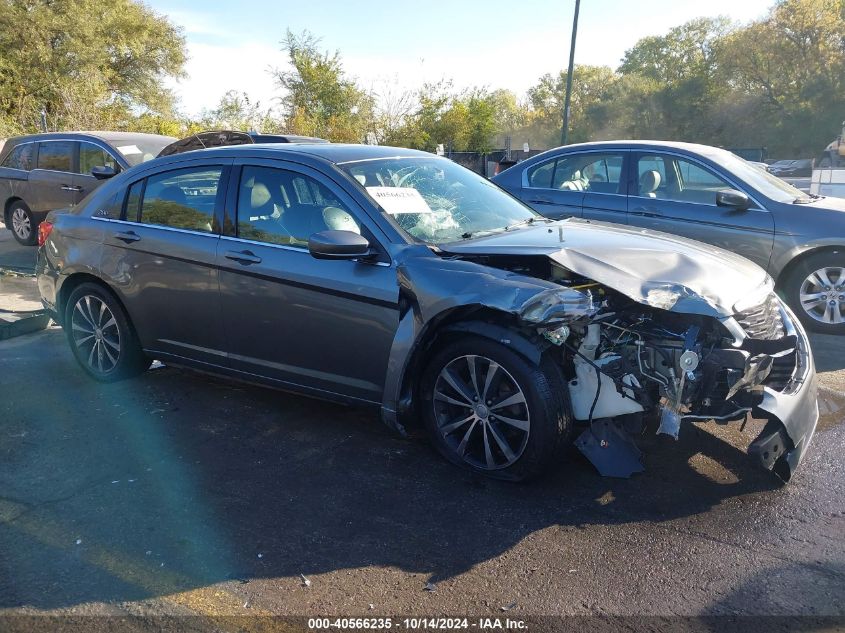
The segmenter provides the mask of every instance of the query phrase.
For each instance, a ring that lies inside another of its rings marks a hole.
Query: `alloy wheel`
[[[530,430],[530,414],[525,393],[510,373],[494,361],[484,356],[468,355],[454,358],[440,372],[435,383],[433,398],[434,415],[438,430],[449,448],[461,459],[472,466],[485,470],[496,470],[508,467],[519,459],[526,447]]]
[[[83,295],[76,303],[72,311],[71,324],[72,338],[81,358],[97,373],[106,374],[113,370],[119,361],[121,349],[120,333],[115,317],[107,305],[98,297],[91,295]]]
[[[799,297],[802,308],[812,318],[818,322],[831,325],[845,323],[845,268],[839,267],[824,267],[810,274],[803,282],[799,291]]]
[[[29,239],[32,232],[32,228],[29,216],[24,209],[17,207],[12,214],[12,229],[19,239],[25,241]]]

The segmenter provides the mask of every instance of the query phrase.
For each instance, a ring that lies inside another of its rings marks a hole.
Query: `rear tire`
[[[73,290],[66,305],[63,324],[72,352],[83,369],[96,380],[103,382],[111,382],[140,374],[150,366],[150,359],[145,356],[135,333],[123,308],[113,295],[103,287],[94,283],[83,283]]]
[[[807,329],[821,333],[836,334],[845,334],[845,248],[824,252],[809,256],[790,270],[784,280],[783,289],[787,303]]]
[[[38,223],[35,222],[32,212],[24,202],[19,200],[15,202],[10,206],[8,214],[8,227],[11,231],[16,241],[23,245],[30,246],[36,244],[37,238]]]
[[[430,440],[441,455],[454,464],[491,478],[520,481],[535,477],[552,465],[562,443],[569,439],[572,424],[566,384],[557,366],[546,359],[538,366],[505,346],[483,338],[470,336],[447,344],[434,355],[423,372],[420,385],[420,409]]]

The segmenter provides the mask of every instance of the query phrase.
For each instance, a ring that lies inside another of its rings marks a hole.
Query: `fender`
[[[791,263],[797,258],[816,250],[834,248],[839,248],[845,251],[845,240],[841,237],[829,237],[815,240],[797,245],[773,257],[770,266],[769,274],[778,281],[784,271],[788,269]]]
[[[433,257],[429,254],[411,257],[396,268],[400,291],[400,303],[404,307],[390,352],[381,408],[383,422],[401,434],[408,435],[400,419],[400,411],[405,410],[410,403],[404,392],[410,373],[417,369],[414,364],[426,343],[432,341],[440,331],[470,331],[499,342],[506,341],[519,353],[531,359],[538,359],[542,351],[515,330],[469,317],[472,312],[481,310],[500,314],[504,317],[518,319],[524,307],[539,294],[562,288],[555,283],[454,258],[450,259]],[[448,322],[457,312],[466,322]],[[413,266],[406,265],[412,260]]]

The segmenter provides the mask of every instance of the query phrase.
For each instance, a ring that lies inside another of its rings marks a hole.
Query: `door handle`
[[[529,204],[542,204],[551,205],[555,203],[549,198],[541,197],[537,197],[537,198],[529,200]]]
[[[83,191],[81,186],[76,186],[62,185],[61,188],[64,191],[79,192]]]
[[[129,231],[125,232],[117,232],[112,236],[115,238],[122,241],[127,244],[133,242],[139,241],[142,238],[133,231]]]
[[[235,251],[228,251],[223,254],[228,259],[229,259],[245,265],[261,263],[262,259],[254,254],[249,250],[237,252]]]
[[[641,207],[637,207],[629,211],[630,216],[631,215],[652,218],[658,218],[663,217],[663,213],[655,209]]]

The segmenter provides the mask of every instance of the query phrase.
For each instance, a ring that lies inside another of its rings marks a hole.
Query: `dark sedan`
[[[321,397],[378,407],[386,423],[400,433],[419,423],[445,458],[483,474],[506,479],[530,478],[554,462],[576,425],[583,427],[575,444],[604,475],[627,476],[643,469],[634,437],[648,427],[675,438],[687,423],[704,420],[741,421],[751,414],[770,421],[747,450],[759,464],[788,480],[808,447],[818,419],[815,372],[806,335],[761,268],[738,255],[681,238],[595,222],[546,220],[488,181],[446,159],[407,149],[352,145],[292,144],[227,146],[161,158],[116,176],[72,211],[53,212],[40,229],[37,274],[43,303],[59,322],[81,367],[96,380],[109,381],[139,374],[155,359]]]
[[[812,175],[813,165],[812,159],[800,159],[796,160],[779,161],[770,165],[768,171],[774,175],[783,178],[809,177]]]
[[[495,182],[549,218],[579,217],[600,220],[676,234],[718,246],[753,260],[770,274],[789,305],[808,328],[834,334],[845,334],[845,200],[807,194],[725,150],[687,143],[640,141],[621,141],[572,145],[551,150],[520,163],[493,178]]]

